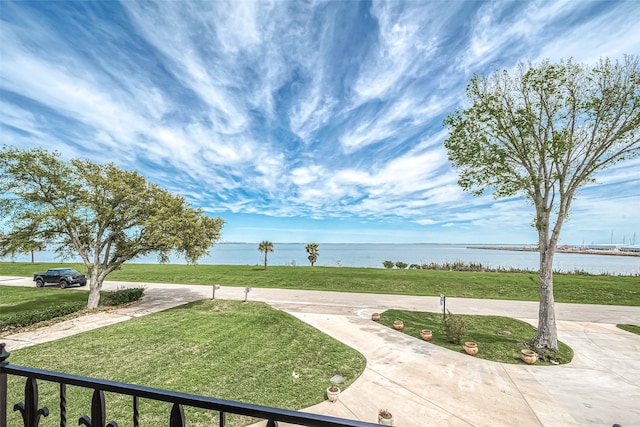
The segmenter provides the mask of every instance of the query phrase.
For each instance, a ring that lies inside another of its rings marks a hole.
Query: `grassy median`
[[[445,330],[442,313],[409,311],[403,310],[387,310],[381,314],[380,322],[391,328],[395,320],[403,320],[404,326],[402,332],[419,339],[421,330],[428,329],[432,331],[431,343],[464,354],[463,345],[467,340],[477,343],[479,351],[474,357],[498,362],[514,364],[523,364],[519,354],[521,350],[527,348],[526,344],[535,334],[535,330],[530,324],[516,319],[500,316],[460,315],[456,314],[454,316],[464,321],[467,327],[466,331],[460,339],[460,343],[454,344],[448,340]],[[570,347],[560,341],[558,352],[546,360],[539,359],[536,365],[548,365],[569,363],[573,357],[573,352]]]

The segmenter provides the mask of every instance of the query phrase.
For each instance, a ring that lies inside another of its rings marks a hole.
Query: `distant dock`
[[[592,247],[583,247],[564,245],[556,248],[556,253],[589,254],[594,255],[627,256],[640,257],[640,245],[599,245]],[[537,246],[529,245],[475,245],[466,247],[469,249],[474,249],[512,251],[538,252]]]
[[[505,246],[499,245],[474,245],[472,246],[465,246],[469,249],[497,250],[519,251],[532,252],[538,252],[537,248],[534,246],[524,245],[520,245],[516,246],[516,245],[511,246],[509,245]]]

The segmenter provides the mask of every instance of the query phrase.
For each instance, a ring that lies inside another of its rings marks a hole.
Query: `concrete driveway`
[[[263,301],[289,313],[361,352],[367,358],[367,366],[360,378],[341,394],[337,403],[323,402],[305,411],[375,422],[378,408],[387,408],[394,415],[395,425],[403,427],[451,426],[609,426],[618,423],[625,427],[640,426],[640,366],[637,355],[640,351],[640,337],[616,328],[615,323],[640,323],[640,307],[605,306],[574,304],[556,304],[559,338],[573,348],[575,356],[571,364],[546,367],[495,363],[450,351],[382,326],[370,320],[371,312],[392,308],[427,311],[440,311],[439,298],[253,288],[248,300]],[[129,307],[75,319],[35,331],[0,338],[12,350],[76,333],[212,296],[212,286],[199,286],[106,282],[104,289],[115,289],[122,286],[144,286],[147,292],[140,302]],[[447,307],[456,313],[502,315],[521,319],[536,325],[537,303],[527,302],[447,298]],[[244,299],[244,288],[223,287],[215,293],[218,299]],[[28,278],[0,277],[0,284],[34,286]]]

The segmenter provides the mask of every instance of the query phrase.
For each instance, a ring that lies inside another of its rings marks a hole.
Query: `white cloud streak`
[[[512,68],[520,61],[568,58],[591,62],[601,57],[640,52],[640,9],[635,2],[428,2],[374,1],[370,8],[363,2],[228,1],[145,3],[51,4],[39,11],[17,3],[4,3],[0,31],[0,87],[5,95],[0,100],[0,141],[25,147],[44,146],[60,150],[67,157],[78,156],[134,168],[211,212],[252,213],[269,216],[354,219],[385,222],[397,218],[422,226],[455,229],[479,227],[495,230],[507,222],[520,230],[529,229],[531,207],[521,200],[494,202],[489,197],[473,198],[460,190],[442,144],[447,135],[441,120],[464,100],[464,87],[471,74]],[[588,199],[600,211],[620,208],[625,203],[639,203],[638,159],[597,175],[599,184],[587,186],[579,196],[571,222],[590,229],[594,207],[586,208]],[[634,225],[622,214],[614,220],[625,227]],[[614,195],[601,188],[623,187]],[[81,22],[69,18],[81,14]],[[62,8],[77,8],[74,14]]]

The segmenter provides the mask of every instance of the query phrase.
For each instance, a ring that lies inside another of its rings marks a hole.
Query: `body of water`
[[[467,263],[478,263],[488,267],[516,268],[521,269],[538,270],[539,256],[537,252],[502,250],[488,250],[452,244],[320,244],[317,266],[344,267],[362,267],[383,268],[383,260],[400,261],[408,264],[449,263],[459,261]],[[563,272],[584,271],[595,274],[640,275],[640,257],[581,254],[574,254],[557,252],[554,258],[554,270]],[[199,264],[263,265],[263,254],[259,252],[257,243],[220,243],[211,250],[209,255],[199,260]],[[268,265],[304,266],[309,264],[304,243],[274,243],[274,252],[268,254]],[[35,261],[40,262],[52,262],[59,261],[52,252],[44,251],[35,254]],[[157,263],[157,258],[152,255],[135,259],[132,263]],[[27,262],[31,260],[30,254],[15,256],[14,261]],[[169,263],[182,264],[185,260],[177,256],[172,256]],[[64,261],[81,262],[79,258]],[[6,257],[5,261],[12,260]]]

